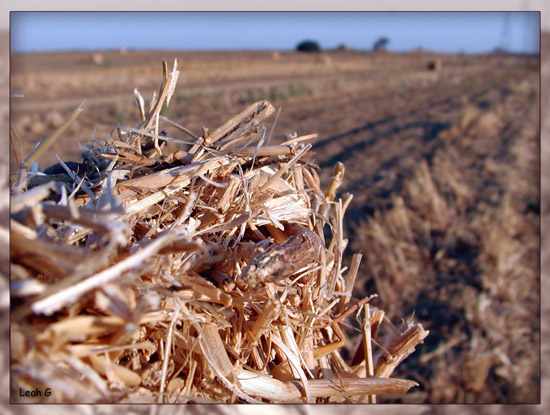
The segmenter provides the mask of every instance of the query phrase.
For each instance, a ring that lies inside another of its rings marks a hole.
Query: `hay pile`
[[[270,134],[261,123],[275,111],[267,101],[255,103],[211,133],[204,129],[201,138],[159,113],[169,103],[179,74],[176,61],[171,72],[163,61],[164,79],[147,112],[141,95],[135,90],[141,121],[138,128],[117,127],[105,142],[94,141],[83,153],[82,163],[62,161],[42,171],[32,166],[83,110],[82,106],[26,157],[12,186],[11,235],[11,360],[12,401],[29,402],[30,397],[19,397],[27,391],[39,402],[249,402],[286,403],[375,402],[375,395],[405,393],[415,382],[390,377],[391,373],[427,334],[419,324],[407,323],[399,331],[384,318],[384,312],[368,305],[369,298],[354,300],[352,291],[361,256],[356,254],[348,270],[341,262],[347,243],[342,234],[342,221],[352,195],[342,200],[335,197],[345,169],[340,164],[328,189],[323,193],[307,140],[315,136],[290,137],[281,145],[270,145]],[[347,363],[340,353],[347,341],[343,328],[354,315],[362,333],[352,359]],[[174,127],[190,139],[170,138],[161,130],[162,124]],[[163,155],[163,146],[167,141],[186,149]]]

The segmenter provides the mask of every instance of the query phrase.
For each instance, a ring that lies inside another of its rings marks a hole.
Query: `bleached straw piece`
[[[291,155],[295,152],[293,148],[289,146],[283,145],[275,145],[271,146],[264,146],[258,149],[249,147],[242,149],[237,151],[231,154],[237,157],[253,157],[256,152],[256,157],[275,156],[282,156]]]
[[[183,300],[194,299],[198,301],[205,301],[216,304],[221,304],[227,307],[231,306],[233,303],[240,304],[240,300],[236,298],[235,299],[228,294],[224,292],[213,284],[201,278],[194,279],[188,278],[183,282],[183,286],[188,289],[176,292],[177,296]]]
[[[184,389],[183,387],[182,394],[185,395],[189,395],[191,391],[192,386],[195,373],[198,366],[197,360],[191,360],[189,364],[189,369],[188,376],[185,382]]]
[[[344,176],[345,172],[345,168],[343,163],[337,162],[332,179],[325,193],[325,196],[328,201],[333,201],[336,195],[336,192],[342,183]]]
[[[308,380],[301,366],[301,363],[299,359],[285,344],[276,334],[270,334],[271,341],[279,347],[287,358],[291,365],[296,371],[299,375],[305,394],[306,399],[306,403],[313,403],[311,394],[308,385]]]
[[[41,332],[37,337],[39,340],[54,339],[58,341],[81,341],[88,336],[98,336],[114,328],[125,324],[124,320],[116,316],[97,316],[83,315],[61,320],[49,325],[47,329]]]
[[[168,74],[168,85],[166,95],[166,103],[168,107],[172,98],[180,73],[181,72],[177,70],[178,66],[178,63],[176,58],[174,61],[173,69]]]
[[[364,345],[365,355],[365,363],[367,375],[371,379],[374,375],[374,369],[372,353],[371,320],[369,304],[366,304],[364,311],[364,323],[362,327],[362,332]],[[366,398],[369,403],[376,403],[376,399],[375,395],[368,395]]]
[[[314,377],[313,375],[305,363],[304,358],[297,344],[292,327],[288,326],[284,326],[279,330],[281,337],[281,339],[294,354],[296,356],[299,358],[301,363],[307,372],[310,378]]]
[[[217,325],[213,323],[208,323],[203,326],[203,328],[201,340],[206,347],[204,348],[209,351],[209,356],[211,360],[220,370],[224,377],[234,383],[236,387],[239,387],[240,385],[233,367],[225,349],[223,342],[219,334]]]
[[[315,193],[318,195],[323,195],[322,191],[321,190],[320,185],[309,171],[307,167],[303,166],[300,168],[302,169],[302,173],[307,184],[310,188],[314,189]]]
[[[345,342],[344,340],[339,340],[339,341],[327,344],[327,345],[320,346],[320,347],[314,350],[313,355],[315,359],[319,359],[335,351],[343,346],[344,346]]]
[[[171,322],[170,324],[165,343],[165,348],[164,352],[162,369],[161,382],[158,401],[160,403],[162,403],[164,398],[164,391],[166,383],[166,379],[168,366],[169,358],[172,348],[173,334],[175,325],[179,316],[179,304],[176,300]]]
[[[305,153],[311,149],[311,144],[308,144],[301,150],[288,162],[283,166],[272,176],[259,188],[259,192],[265,191],[270,185],[288,171]]]
[[[94,386],[99,390],[105,400],[109,398],[109,390],[107,386],[105,381],[89,366],[84,363],[79,359],[73,356],[64,355],[63,359],[68,365],[82,375],[86,379],[88,380],[90,384]]]
[[[231,370],[227,365],[228,358],[222,344],[222,349],[219,349],[219,345],[212,330],[218,331],[213,323],[207,323],[204,327],[212,326],[209,330],[207,327],[208,334],[205,333],[203,328],[194,323],[193,325],[200,333],[198,342],[204,358],[208,364],[208,368],[215,374],[217,378],[223,385],[227,389],[232,392],[239,398],[248,403],[262,403],[248,395],[242,390],[237,377],[230,362]],[[233,380],[228,379],[227,375],[230,375]]]
[[[349,302],[352,293],[360,263],[362,258],[362,254],[353,254],[350,268],[345,278],[345,295],[341,299],[339,306],[339,313],[342,313]]]
[[[229,177],[229,181],[225,190],[223,194],[218,203],[218,206],[222,213],[226,213],[234,199],[239,187],[240,183],[241,183],[238,177],[232,175]]]
[[[260,130],[257,135],[261,136],[259,141],[257,145],[255,146],[252,161],[252,165],[251,169],[253,169],[256,159],[258,152],[260,149],[264,144],[266,128],[261,126]]]
[[[365,379],[355,378],[343,378],[341,379],[326,380],[324,379],[315,379],[309,381],[310,391],[313,397],[340,397],[360,395],[402,394],[407,392],[412,386],[419,386],[416,382],[408,380],[393,378],[369,378]],[[301,386],[299,382],[294,381],[293,384],[299,387]]]
[[[345,198],[344,202],[342,206],[343,215],[345,215],[345,213],[351,202],[353,198],[353,194],[344,194]]]
[[[334,260],[334,266],[329,274],[330,282],[327,291],[327,295],[330,299],[333,296],[337,281],[340,276],[341,266],[344,248],[343,233],[342,201],[339,199],[335,206],[335,210],[336,210],[334,227],[336,231],[333,239],[335,242],[335,246],[333,250]]]
[[[159,189],[169,185],[188,185],[190,179],[199,175],[204,175],[229,164],[229,160],[225,157],[217,157],[183,166],[179,166],[158,171],[139,178],[131,179],[119,182],[116,187],[121,195],[135,194],[128,188]]]
[[[279,117],[282,107],[279,107],[276,114],[275,119],[270,129],[270,132],[269,132],[266,144],[269,146],[270,144],[271,138]]]
[[[242,368],[236,368],[238,378],[245,392],[249,395],[268,400],[272,403],[297,403],[302,401],[302,394],[299,388],[295,386],[292,382],[284,382],[276,379],[268,375],[250,371]]]
[[[313,379],[308,382],[309,390],[312,398],[351,397],[360,395],[405,394],[411,387],[418,386],[417,382],[395,378],[343,378],[341,379]],[[267,375],[254,372],[244,369],[236,369],[238,378],[245,392],[255,397],[266,399],[274,403],[299,403],[302,398],[303,385],[298,381],[283,382]]]
[[[310,134],[293,138],[290,139],[284,142],[283,145],[291,145],[300,142],[316,138],[318,137],[318,134],[316,133],[312,133],[314,134]]]
[[[265,330],[269,328],[272,322],[278,318],[281,310],[281,304],[276,301],[270,300],[266,305],[254,323],[250,331],[250,335],[252,343],[255,343],[261,336]]]
[[[48,197],[50,193],[54,188],[54,182],[49,182],[42,185],[37,186],[26,192],[21,194],[11,196],[11,203],[10,210],[11,214],[17,213],[25,208],[30,207],[40,202]]]
[[[145,120],[145,105],[144,100],[140,92],[139,92],[137,88],[134,88],[134,95],[136,103],[139,113],[142,124]]]
[[[120,242],[125,242],[118,237],[127,226],[122,220],[115,220],[117,215],[106,211],[97,211],[75,208],[71,209],[70,205],[68,206],[55,205],[50,203],[42,203],[35,206],[35,210],[48,218],[53,218],[76,223],[94,230],[97,232],[105,234],[109,233]]]
[[[39,267],[44,274],[62,278],[68,275],[82,275],[84,262],[88,259],[94,258],[88,251],[83,248],[47,241],[39,237],[35,231],[13,219],[9,222],[11,226],[10,241],[11,255],[18,258],[20,262],[32,267]]]
[[[141,382],[141,377],[136,373],[125,367],[112,362],[108,359],[106,355],[103,356],[91,355],[87,357],[89,358],[95,370],[101,375],[106,376],[111,382],[118,382],[128,387],[133,387],[138,386]]]
[[[191,179],[185,179],[177,184],[172,185],[168,185],[167,187],[141,199],[132,201],[126,205],[125,209],[126,215],[135,214],[141,212],[154,205],[162,201],[171,195],[179,191],[183,188],[189,185]]]
[[[194,236],[198,236],[204,234],[212,233],[216,233],[231,229],[239,226],[249,221],[249,214],[243,213],[229,222],[209,228],[204,229],[195,233]]]
[[[34,302],[31,306],[31,310],[37,314],[44,314],[49,315],[64,306],[75,302],[84,294],[109,282],[119,277],[123,273],[129,270],[140,266],[144,261],[152,256],[165,246],[176,240],[176,235],[169,233],[156,239],[148,245],[134,254],[111,267],[70,287],[62,289],[39,300]]]
[[[175,59],[174,62],[173,70],[171,71],[169,76],[165,76],[163,80],[159,89],[158,99],[155,99],[151,109],[146,118],[145,122],[141,126],[142,130],[146,130],[150,128],[154,120],[159,114],[161,109],[164,102],[168,96],[173,81],[177,81],[179,75],[179,71],[177,71],[177,59]],[[163,60],[163,71],[166,75],[167,71],[167,64],[165,60]]]
[[[229,142],[255,127],[275,111],[274,107],[268,101],[260,101],[252,104],[240,113],[229,120],[213,132],[209,134],[208,139],[209,143],[215,143],[221,140],[220,146]]]
[[[66,348],[72,355],[79,358],[86,357],[92,354],[98,354],[107,353],[115,351],[134,350],[132,351],[145,350],[149,352],[153,352],[156,350],[156,346],[150,341],[145,341],[143,342],[123,345],[97,344],[76,344],[68,345]]]
[[[381,353],[376,360],[375,368],[374,372],[376,377],[382,377],[386,378],[391,376],[396,367],[409,355],[414,352],[416,345],[423,343],[424,338],[430,333],[424,329],[421,324],[410,323],[403,334],[392,336],[384,347],[386,351]]]
[[[291,222],[305,223],[308,217],[309,213],[308,209],[302,198],[295,194],[271,198],[263,204],[266,213],[266,217],[258,216],[251,221],[254,225],[259,226],[270,224],[276,225],[276,222]]]

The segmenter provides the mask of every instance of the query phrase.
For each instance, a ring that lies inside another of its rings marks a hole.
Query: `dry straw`
[[[13,185],[11,211],[12,340],[12,399],[16,402],[20,390],[52,389],[52,394],[34,397],[41,402],[161,402],[284,403],[375,402],[375,395],[406,393],[416,382],[390,377],[394,369],[428,334],[416,323],[400,332],[384,320],[384,312],[368,306],[369,298],[357,300],[351,295],[361,256],[354,256],[349,272],[342,262],[345,245],[342,222],[350,198],[343,202],[336,195],[345,171],[339,164],[328,190],[323,193],[307,141],[316,135],[296,137],[280,145],[264,145],[266,129],[261,125],[275,110],[267,101],[254,103],[211,133],[197,137],[186,128],[159,115],[164,104],[169,102],[179,75],[176,62],[170,72],[163,61],[163,81],[147,112],[142,96],[135,90],[140,125],[136,128],[116,127],[106,142],[93,142],[83,154],[83,163],[62,162],[43,171],[29,168],[82,110],[80,106],[57,131],[26,157]],[[355,318],[360,321],[362,337],[352,362],[346,362],[341,353],[346,341],[345,320]],[[186,139],[169,138],[158,132],[164,123],[186,134]],[[181,142],[179,151],[163,154],[163,141]]]

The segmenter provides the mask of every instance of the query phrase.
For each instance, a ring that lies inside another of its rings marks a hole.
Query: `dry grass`
[[[162,84],[147,106],[136,89],[139,128],[115,127],[107,141],[94,141],[83,153],[83,163],[63,162],[42,171],[32,166],[79,114],[80,108],[24,159],[12,182],[11,231],[11,293],[12,399],[16,402],[19,391],[51,388],[52,394],[34,397],[36,402],[249,402],[289,403],[375,402],[378,395],[406,393],[416,382],[391,377],[393,371],[428,334],[420,324],[407,323],[399,330],[390,323],[384,312],[367,304],[372,297],[354,299],[352,291],[361,256],[355,256],[349,271],[342,259],[348,242],[343,236],[343,218],[352,196],[340,199],[336,193],[345,171],[339,166],[327,191],[323,193],[308,141],[315,135],[290,138],[281,145],[269,146],[270,132],[262,124],[275,110],[267,101],[256,102],[212,132],[203,129],[201,137],[159,115],[162,108],[169,103],[179,75],[176,64],[170,72],[164,62]],[[361,338],[352,360],[347,362],[340,353],[346,341],[345,320],[354,312],[361,325]],[[183,138],[166,137],[162,125],[176,127]],[[404,247],[386,246],[396,254],[392,259],[399,268]],[[434,213],[445,208],[441,200],[425,200]],[[179,145],[180,150],[164,155],[165,142]],[[423,171],[425,191],[433,195],[427,171]]]
[[[425,391],[399,400],[406,402],[423,401],[445,403],[502,402],[537,403],[540,390],[532,387],[538,383],[537,345],[540,340],[540,326],[532,323],[538,321],[540,300],[540,279],[533,265],[539,246],[533,235],[537,225],[536,216],[529,213],[537,193],[535,181],[525,181],[525,168],[532,154],[528,143],[537,137],[531,126],[515,136],[505,174],[495,176],[494,172],[503,172],[495,157],[483,157],[478,170],[465,166],[468,160],[462,156],[453,140],[469,140],[467,136],[476,126],[474,122],[455,129],[442,139],[447,141],[436,152],[429,165],[424,159],[405,182],[401,193],[393,192],[391,208],[378,210],[364,225],[366,231],[359,235],[360,240],[352,247],[364,246],[365,271],[380,295],[381,305],[391,305],[390,318],[414,312],[432,333],[423,352],[398,373],[415,378],[424,384]],[[493,189],[504,189],[496,198]],[[469,151],[477,151],[476,142]],[[498,186],[490,181],[490,177],[498,182]]]

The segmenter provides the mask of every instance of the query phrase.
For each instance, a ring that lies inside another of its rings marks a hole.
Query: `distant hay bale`
[[[12,120],[13,125],[15,125],[15,129],[20,131],[27,130],[28,130],[31,123],[32,123],[32,119],[30,115],[28,113],[17,118],[17,120]]]
[[[92,54],[92,60],[93,64],[97,65],[101,65],[104,64],[105,60],[104,55],[101,53],[97,52]]]
[[[28,73],[23,76],[24,81],[24,87],[28,90],[34,90],[37,86],[38,85],[37,78],[32,73]]]
[[[45,123],[38,119],[33,119],[28,125],[27,123],[27,127],[30,133],[36,135],[41,134],[45,132],[47,128],[47,126]]]
[[[28,170],[84,110],[82,105],[25,157],[12,188],[11,207],[12,384],[14,388],[50,388],[52,394],[25,398],[24,402],[75,403],[313,403],[376,402],[375,395],[406,393],[416,382],[390,377],[396,368],[428,334],[419,323],[406,323],[398,330],[386,321],[384,312],[368,304],[373,297],[353,298],[353,287],[362,256],[355,254],[348,269],[341,261],[347,242],[343,234],[343,215],[352,198],[340,199],[337,192],[345,174],[343,164],[338,164],[328,188],[323,193],[308,141],[317,134],[289,138],[280,145],[266,145],[263,140],[266,129],[262,124],[276,110],[267,100],[253,103],[218,128],[201,136],[159,114],[171,98],[179,75],[176,61],[171,72],[163,61],[163,80],[147,111],[142,95],[135,89],[139,128],[117,127],[116,135],[93,141],[82,153],[82,162],[62,161],[41,171]],[[349,360],[340,352],[346,343],[346,319],[354,316],[360,325],[360,346]],[[162,141],[179,142],[180,150],[163,155]],[[184,138],[168,137],[158,129],[166,124],[175,128]]]
[[[46,119],[47,124],[49,129],[54,129],[56,128],[63,123],[64,119],[64,118],[60,112],[56,111],[52,111],[47,114]]]
[[[272,60],[277,61],[279,61],[281,57],[281,55],[279,51],[273,51],[272,54]]]
[[[442,67],[442,62],[440,59],[436,59],[436,60],[431,61],[427,64],[427,68],[428,70],[437,72],[441,71]]]

